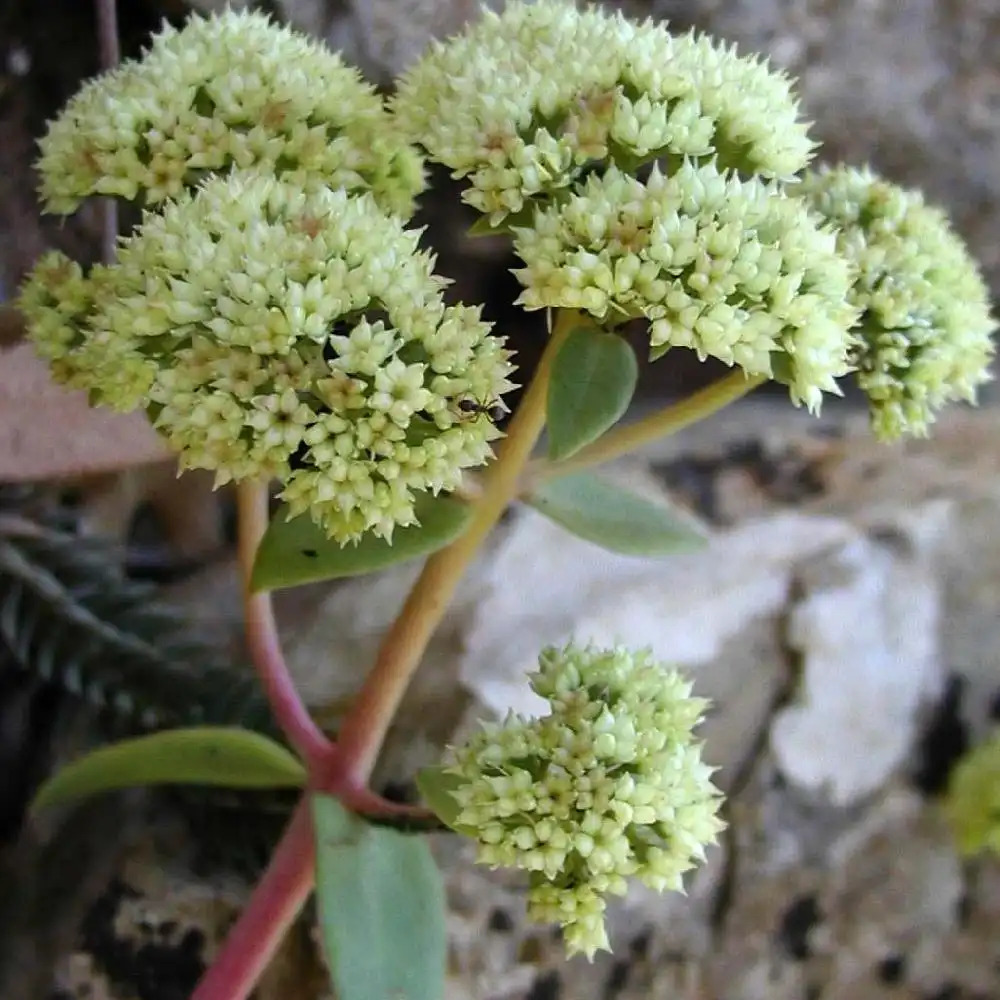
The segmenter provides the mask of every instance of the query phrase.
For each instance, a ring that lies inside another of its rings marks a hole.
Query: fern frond
[[[0,513],[0,647],[8,661],[96,709],[102,737],[111,738],[178,726],[204,724],[237,725],[278,736],[254,673],[196,637],[181,612],[158,600],[155,586],[129,579],[120,568],[120,553],[112,546],[21,517]],[[296,795],[279,791],[246,791],[176,787],[162,792],[187,820],[193,832],[199,865],[209,868],[227,867],[256,878],[290,814]]]
[[[272,731],[267,706],[252,671],[235,668],[224,655],[193,636],[180,612],[157,601],[153,587],[126,578],[106,545],[13,516],[0,516],[0,638],[18,666],[61,688],[111,716],[120,730],[133,732],[204,723],[237,724],[267,732]]]

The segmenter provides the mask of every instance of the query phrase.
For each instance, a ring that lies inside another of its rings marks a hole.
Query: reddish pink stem
[[[190,1000],[244,1000],[249,996],[311,892],[315,881],[315,847],[308,796],[302,797],[266,871],[218,955],[197,986]]]
[[[237,486],[238,526],[238,544],[244,591],[245,627],[248,650],[275,718],[289,742],[303,758],[311,774],[331,756],[333,745],[312,718],[299,696],[281,650],[271,599],[268,593],[252,593],[249,587],[253,566],[259,544],[268,524],[268,491],[265,483],[247,482]]]
[[[327,760],[333,750],[333,745],[311,717],[298,694],[281,650],[270,595],[247,593],[245,597],[245,632],[248,649],[273,714],[287,739],[305,761],[310,772],[314,771],[319,762]]]
[[[374,819],[387,819],[391,818],[425,820],[432,817],[433,813],[423,807],[389,800],[353,779],[339,766],[339,761],[334,758],[327,774],[318,776],[315,780],[314,788],[338,799],[344,807],[362,816]]]

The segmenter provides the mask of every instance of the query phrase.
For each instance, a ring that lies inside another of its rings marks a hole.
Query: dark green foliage
[[[121,552],[106,544],[0,510],[0,671],[12,664],[97,711],[101,741],[178,726],[197,725],[241,725],[272,736],[277,733],[250,665],[231,663],[222,652],[197,639],[182,612],[158,600],[155,586],[130,580],[121,569]],[[254,791],[191,787],[161,792],[181,811],[198,837],[196,865],[207,871],[231,867],[252,875],[262,869],[299,793],[295,791]],[[392,818],[383,824],[411,829],[408,821]]]
[[[130,580],[121,569],[121,552],[104,543],[0,511],[0,669],[13,665],[94,710],[100,741],[196,723],[241,725],[274,736],[268,707],[249,665],[231,663],[222,652],[195,638],[182,612],[158,601],[155,586]],[[205,870],[234,869],[253,877],[262,869],[299,793],[186,788],[160,792],[187,820],[197,839],[199,865]],[[26,787],[11,805],[18,814],[30,792]]]

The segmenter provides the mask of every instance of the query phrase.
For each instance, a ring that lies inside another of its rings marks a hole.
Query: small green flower
[[[375,90],[328,49],[254,12],[227,12],[207,18],[193,16],[181,31],[165,26],[141,61],[128,63],[88,83],[73,97],[41,142],[41,194],[49,212],[71,213],[87,195],[102,194],[155,204],[192,186],[208,172],[267,165],[290,182],[372,192],[382,207],[407,216],[423,184],[422,164],[416,151],[400,138]]]
[[[479,841],[479,862],[490,865],[521,868],[530,872],[529,917],[563,925],[568,952],[592,954],[608,946],[603,920],[604,896],[624,894],[628,877],[635,877],[656,890],[683,890],[682,875],[701,859],[723,825],[716,815],[721,800],[692,733],[708,703],[691,695],[691,684],[644,652],[574,646],[545,649],[531,687],[551,704],[550,715],[536,720],[512,715],[501,725],[484,725],[466,745],[452,750],[449,771],[461,780],[453,794],[460,808],[454,827]]]
[[[530,200],[549,197],[574,184],[595,164],[615,164],[628,172],[659,158],[675,164],[682,157],[717,160],[722,167],[769,177],[787,178],[805,167],[813,150],[787,79],[756,58],[739,58],[734,51],[703,37],[670,35],[662,23],[634,22],[593,5],[579,11],[569,0],[540,0],[532,4],[512,0],[500,15],[488,11],[461,35],[433,46],[402,78],[392,106],[403,130],[435,160],[451,168],[455,176],[472,178],[464,198],[498,224],[511,215],[521,216]]]
[[[993,737],[974,749],[960,761],[951,778],[946,801],[946,812],[962,854],[971,856],[988,849],[1000,856],[1000,733],[996,733]]]
[[[67,355],[103,401],[122,409],[145,405],[185,466],[215,470],[219,482],[264,477],[280,478],[292,514],[307,512],[336,539],[352,542],[368,531],[390,539],[394,527],[414,523],[414,492],[455,490],[463,470],[486,462],[498,432],[486,413],[462,407],[463,400],[497,400],[509,387],[509,354],[473,308],[445,305],[431,255],[418,249],[419,233],[380,211],[371,199],[323,189],[308,191],[272,177],[240,173],[214,178],[145,217],[142,226],[119,246],[117,265],[97,273],[114,288],[95,308],[77,285],[89,286],[76,269],[59,285],[48,262],[29,284],[31,335],[58,358],[63,326],[68,330]],[[56,285],[75,310],[70,324],[42,300],[42,290]]]
[[[953,231],[944,213],[926,204],[922,194],[895,186],[869,171],[840,167],[807,173],[799,191],[810,200],[816,211],[838,229],[838,249],[857,268],[851,296],[860,313],[852,359],[859,385],[869,398],[874,432],[886,441],[906,435],[926,436],[935,411],[951,400],[975,402],[977,387],[990,379],[988,366],[994,350],[990,337],[997,325],[990,313],[989,293],[963,242]]]
[[[686,347],[744,369],[748,374],[770,376],[788,385],[793,400],[818,410],[823,392],[838,392],[836,379],[848,371],[849,330],[858,314],[847,302],[852,276],[847,264],[836,251],[836,235],[819,227],[803,200],[787,196],[775,183],[720,172],[713,162],[698,166],[688,160],[668,177],[655,168],[645,183],[612,168],[603,175],[590,177],[577,193],[537,213],[533,228],[516,228],[515,248],[527,266],[516,273],[525,290],[518,301],[529,309],[559,307],[583,310],[611,325],[639,316],[651,320],[651,343],[656,357],[672,347]]]

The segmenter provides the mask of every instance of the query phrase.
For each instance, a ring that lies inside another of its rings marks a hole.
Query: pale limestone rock
[[[851,538],[854,530],[841,520],[788,513],[716,534],[703,551],[659,559],[641,559],[614,555],[573,537],[535,512],[525,509],[478,574],[483,594],[469,613],[459,669],[460,678],[479,703],[500,717],[510,710],[537,715],[546,706],[527,686],[527,675],[535,666],[540,648],[570,640],[651,648],[657,657],[682,668],[693,677],[697,693],[712,699],[713,707],[703,730],[709,760],[725,769],[720,779],[724,785],[744,758],[767,714],[785,672],[779,622],[799,563]]]
[[[782,772],[799,786],[825,795],[835,804],[845,806],[875,792],[906,759],[916,738],[919,710],[941,693],[942,673],[938,649],[940,602],[939,586],[925,558],[905,558],[874,541],[859,536],[809,567],[803,578],[805,594],[791,613],[788,640],[803,656],[803,681],[797,704],[778,712],[771,730],[771,745]]]

